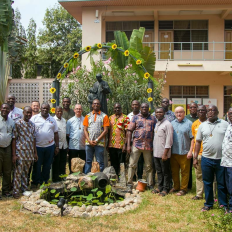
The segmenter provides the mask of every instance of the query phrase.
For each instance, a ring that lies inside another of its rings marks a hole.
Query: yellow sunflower
[[[50,112],[51,110],[51,113],[55,113],[55,108],[53,108],[55,107],[51,108]]]
[[[149,108],[149,113],[151,110],[151,108]]]
[[[97,46],[100,50],[102,48],[102,44],[100,43],[98,43]]]
[[[150,75],[147,71],[144,75],[144,78],[148,79],[150,76]]]
[[[61,73],[58,73],[57,78],[58,79],[62,78],[61,77]]]
[[[50,91],[52,94],[56,92],[56,90],[53,86],[51,89],[50,87]]]
[[[149,103],[150,102],[154,99],[150,97],[148,99]]]
[[[150,89],[149,87],[147,90],[147,93],[151,93],[152,91],[151,87]]]
[[[86,46],[85,49],[87,52],[91,50],[91,46]]]
[[[51,99],[51,103],[54,103],[52,104],[56,103],[56,100],[55,99]]]
[[[64,64],[64,68],[66,68],[70,65],[67,63],[66,63]]]
[[[77,53],[75,53],[73,57],[74,59],[75,57],[75,59],[79,57],[79,54]]]
[[[114,51],[117,47],[117,45],[115,44],[114,45],[113,43],[112,48]]]
[[[125,56],[129,56],[129,51],[127,49],[124,53]]]
[[[142,61],[138,59],[136,62],[137,66],[138,65],[142,64]]]

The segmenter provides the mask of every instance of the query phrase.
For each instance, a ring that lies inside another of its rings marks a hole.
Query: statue
[[[90,88],[88,96],[88,101],[90,104],[90,110],[92,110],[92,103],[94,99],[98,99],[100,101],[101,105],[101,106],[100,110],[106,114],[108,114],[107,105],[107,100],[106,95],[110,93],[111,93],[110,87],[109,87],[108,83],[102,80],[102,76],[101,74],[97,74],[96,76],[97,82],[95,82],[92,88]]]

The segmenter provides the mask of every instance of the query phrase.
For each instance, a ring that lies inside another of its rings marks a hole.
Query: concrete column
[[[101,19],[102,21],[101,12],[99,11],[98,14],[100,22],[98,23],[93,22],[96,20],[96,10],[98,10],[96,7],[96,9],[90,8],[92,9],[84,8],[83,7],[82,20],[82,46],[83,50],[86,46],[92,46],[96,43],[101,43],[102,41],[101,34],[102,36],[102,31],[101,24],[102,26]],[[87,52],[86,54],[82,55],[82,65],[86,65],[87,68],[90,69],[90,61],[88,58],[87,60],[88,54]],[[93,57],[96,59],[100,59],[100,56],[101,55]]]

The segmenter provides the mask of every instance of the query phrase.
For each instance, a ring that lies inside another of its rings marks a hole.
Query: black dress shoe
[[[10,193],[3,193],[2,196],[5,197],[12,197],[12,194]]]

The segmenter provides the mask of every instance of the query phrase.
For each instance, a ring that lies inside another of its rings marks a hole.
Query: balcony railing
[[[232,42],[144,42],[143,44],[146,46],[152,47],[152,48],[156,55],[156,59],[159,60],[191,60],[218,61],[227,61],[232,60]]]

